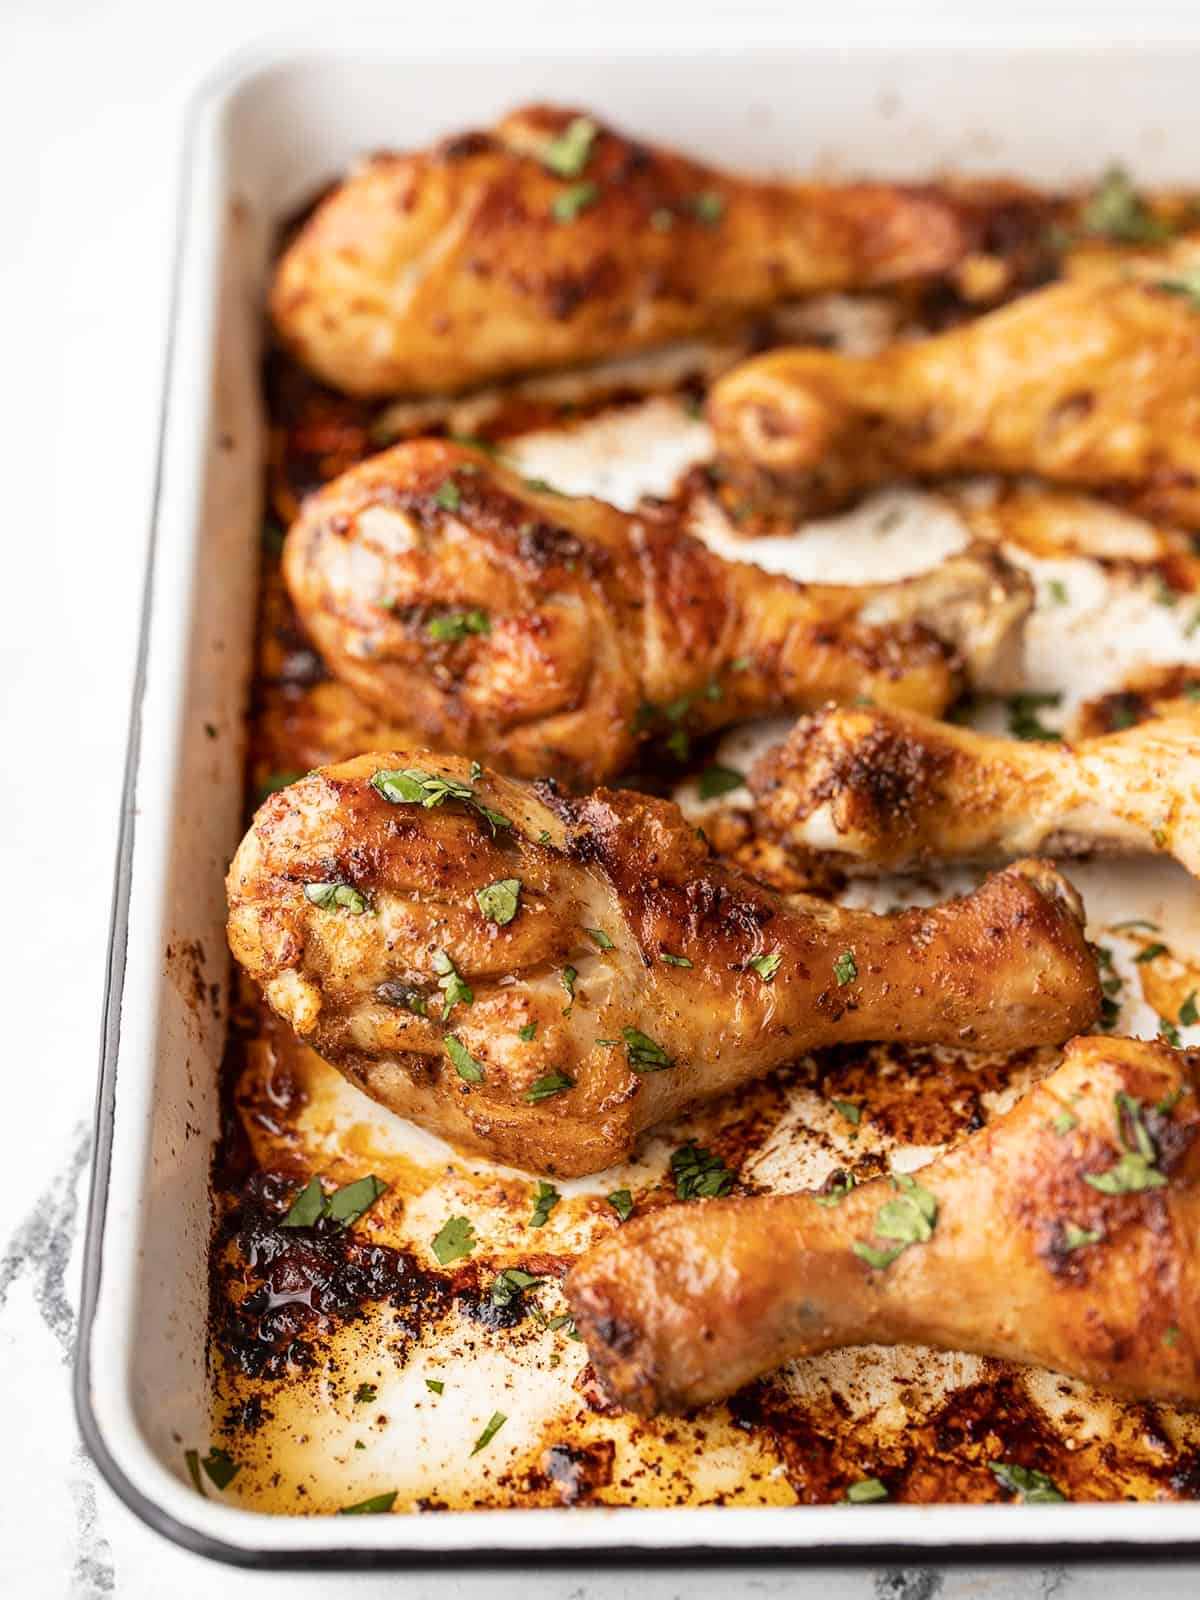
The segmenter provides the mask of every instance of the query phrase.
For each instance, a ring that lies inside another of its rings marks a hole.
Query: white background
[[[1048,1597],[1196,1596],[1200,1567],[869,1569],[574,1574],[549,1572],[281,1577],[224,1571],[160,1542],[114,1501],[80,1453],[68,1396],[78,1272],[78,1223],[90,1123],[111,874],[162,368],[174,198],[183,109],[194,86],[237,49],[281,33],[291,42],[329,43],[331,23],[384,22],[415,46],[469,44],[576,43],[631,36],[641,42],[802,38],[1053,38],[1200,39],[1200,8],[1191,4],[1029,3],[889,4],[672,6],[609,0],[600,8],[555,4],[332,6],[307,0],[202,0],[194,6],[139,0],[0,0],[0,625],[0,971],[3,975],[5,1109],[0,1224],[0,1595],[12,1600],[231,1596],[489,1596],[493,1600],[659,1600],[822,1595],[822,1600]]]

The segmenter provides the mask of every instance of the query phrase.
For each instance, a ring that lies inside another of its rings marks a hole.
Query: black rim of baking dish
[[[536,1564],[539,1570],[602,1564],[611,1569],[704,1565],[755,1567],[813,1565],[895,1565],[910,1568],[968,1562],[1005,1565],[1140,1557],[1168,1561],[1200,1556],[1200,1538],[1148,1545],[1133,1538],[1093,1543],[1031,1542],[1016,1544],[911,1539],[859,1539],[852,1545],[766,1545],[744,1548],[716,1545],[653,1547],[619,1543],[560,1548],[474,1546],[469,1550],[339,1546],[335,1538],[322,1547],[290,1550],[221,1540],[172,1515],[135,1485],[110,1452],[92,1404],[91,1345],[103,1266],[103,1240],[109,1190],[136,819],[134,797],[142,740],[142,721],[167,437],[168,400],[175,371],[186,223],[193,195],[197,136],[202,112],[212,100],[257,72],[310,58],[317,52],[290,48],[276,51],[260,46],[236,54],[207,77],[192,94],[185,117],[178,171],[168,315],[145,571],[121,800],[106,972],[88,1209],[83,1244],[79,1321],[74,1368],[74,1402],[80,1432],[93,1463],[114,1495],[141,1521],[177,1545],[211,1559],[249,1569],[471,1568]],[[907,46],[907,53],[929,55],[937,45]],[[823,47],[806,43],[802,48],[815,54]],[[520,1514],[536,1520],[537,1510],[523,1509]],[[1054,54],[1054,44],[1037,50],[1037,54]],[[1062,51],[1076,59],[1081,50]]]

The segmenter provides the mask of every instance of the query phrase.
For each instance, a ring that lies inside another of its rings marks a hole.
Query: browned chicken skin
[[[1068,745],[989,736],[914,713],[867,708],[831,708],[801,721],[781,745],[767,752],[749,776],[760,827],[803,857],[831,857],[842,871],[903,871],[939,862],[989,862],[1033,854],[1169,852],[1200,877],[1200,705],[1182,699],[1162,704],[1159,715],[1130,728]]]
[[[411,751],[362,756],[311,775],[265,801],[233,860],[228,879],[230,945],[273,1007],[312,1046],[373,1097],[429,1129],[503,1162],[571,1175],[598,1170],[626,1156],[640,1131],[820,1045],[887,1038],[1004,1049],[1060,1041],[1092,1021],[1099,1007],[1097,976],[1074,891],[1045,864],[1030,861],[996,875],[963,900],[886,917],[774,893],[717,862],[674,805],[625,791],[562,801],[549,786],[530,787],[480,771],[464,760]]]
[[[629,516],[598,500],[563,496],[500,468],[479,452],[432,438],[400,445],[361,464],[309,499],[287,536],[283,571],[296,607],[331,671],[390,719],[420,728],[435,747],[480,756],[522,776],[553,775],[582,785],[602,780],[628,766],[642,738],[703,733],[775,709],[802,709],[859,696],[936,712],[951,702],[964,681],[1009,686],[1031,600],[1030,583],[984,543],[950,559],[934,572],[883,586],[806,585],[722,558],[663,518]]]
[[[1200,1055],[1134,1039],[1073,1039],[1062,1065],[1003,1116],[909,1178],[876,1180],[845,1192],[691,1202],[633,1220],[576,1264],[567,1280],[567,1296],[595,1366],[621,1404],[643,1413],[680,1409],[720,1398],[790,1359],[848,1345],[918,1343],[1045,1366],[1137,1398],[1200,1404],[1200,1105]]]
[[[1011,185],[978,185],[957,190],[883,185],[756,182],[718,171],[668,150],[638,143],[571,110],[533,106],[510,114],[492,132],[464,134],[421,152],[372,157],[320,204],[279,264],[270,300],[275,324],[288,347],[321,378],[350,394],[447,393],[516,373],[563,366],[637,350],[714,327],[785,297],[909,280],[962,268],[965,293],[982,281],[990,294],[1004,291],[1009,265],[988,250],[991,233],[1016,257],[1041,228],[1047,202]]]
[[[893,346],[872,357],[856,357],[813,349],[786,349],[748,361],[714,385],[708,409],[730,491],[747,495],[762,513],[788,516],[831,510],[887,480],[936,477],[969,471],[1023,474],[1119,494],[1146,514],[1200,528],[1200,308],[1186,286],[1195,279],[1200,248],[1194,240],[1150,259],[1114,258],[933,339]]]

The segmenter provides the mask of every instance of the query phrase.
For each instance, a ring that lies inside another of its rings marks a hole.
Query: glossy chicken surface
[[[1200,704],[1183,699],[1163,704],[1158,715],[1126,729],[1068,744],[989,736],[913,713],[867,708],[831,708],[801,721],[783,744],[767,752],[750,775],[759,823],[767,833],[802,855],[831,856],[843,871],[903,871],[941,862],[991,862],[1031,854],[1170,853],[1200,876]]]
[[[512,374],[569,365],[636,350],[711,328],[789,296],[891,283],[958,271],[968,295],[976,284],[999,294],[1043,230],[1048,202],[1010,184],[945,188],[756,181],[716,170],[664,148],[638,143],[578,112],[536,105],[512,113],[489,132],[468,133],[421,152],[373,156],[321,203],[282,257],[270,297],[275,326],[289,349],[322,379],[350,395],[446,393]]]
[[[883,1038],[995,1048],[1059,1042],[1090,1023],[1100,1006],[1097,974],[1074,891],[1046,864],[1028,861],[990,878],[973,895],[936,907],[883,917],[800,897],[784,898],[717,862],[674,805],[630,792],[601,791],[574,801],[486,773],[463,760],[409,751],[364,756],[310,775],[266,801],[234,858],[228,880],[230,947],[274,1008],[305,1040],[369,1094],[424,1127],[498,1160],[540,1171],[573,1174],[599,1170],[627,1154],[641,1130],[821,1045]]]
[[[770,353],[746,363],[715,384],[708,405],[726,479],[760,509],[793,516],[835,509],[887,480],[936,478],[969,471],[1039,475],[1048,480],[1117,494],[1146,514],[1200,528],[1200,302],[1194,292],[1200,245],[1193,241],[1138,261],[1116,257],[932,339],[895,345],[869,358],[801,348]]]
[[[1029,581],[984,543],[915,578],[885,585],[807,585],[720,557],[665,516],[629,516],[595,499],[568,497],[509,472],[476,450],[429,438],[405,443],[364,462],[309,499],[286,539],[283,574],[304,624],[332,672],[391,721],[422,729],[430,745],[487,759],[521,776],[553,775],[581,785],[599,781],[627,768],[642,740],[691,737],[775,709],[803,709],[859,697],[936,712],[952,702],[964,683],[1011,686],[1032,594]]]
[[[684,1204],[630,1223],[576,1264],[567,1281],[568,1298],[594,1364],[619,1402],[642,1413],[686,1408],[722,1397],[788,1360],[846,1345],[915,1343],[1038,1364],[1141,1399],[1200,1404],[1200,1054],[1139,1040],[1090,1037],[1071,1041],[1063,1065],[990,1125],[913,1175],[882,1178],[849,1190]]]

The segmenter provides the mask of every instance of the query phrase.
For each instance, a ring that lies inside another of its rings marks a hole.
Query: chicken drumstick
[[[678,1205],[630,1222],[577,1263],[567,1279],[567,1295],[593,1362],[618,1400],[636,1412],[677,1410],[720,1398],[790,1359],[851,1345],[918,1343],[1045,1366],[1137,1398],[1200,1404],[1200,1054],[1135,1040],[1094,1037],[1072,1040],[1063,1064],[1006,1114],[915,1174],[830,1191]]]
[[[876,586],[807,585],[720,557],[668,520],[629,516],[596,499],[566,497],[497,466],[481,453],[446,441],[427,439],[401,444],[347,472],[308,501],[285,542],[284,574],[299,614],[333,673],[389,718],[422,729],[433,746],[486,758],[521,776],[554,775],[586,786],[626,768],[643,737],[682,738],[776,709],[803,709],[867,694],[876,702],[940,711],[960,689],[964,664],[972,682],[1009,687],[1031,598],[1030,582],[983,543],[915,578]]]
[[[988,736],[913,713],[869,708],[832,708],[800,721],[783,744],[765,753],[748,778],[763,830],[804,856],[826,855],[845,871],[902,871],[938,862],[990,862],[1037,853],[1054,856],[1100,853],[1170,852],[1196,876],[1200,867],[1200,706],[1182,699],[1166,703],[1159,715],[1127,729],[1067,745]]]
[[[709,329],[790,296],[891,283],[964,268],[964,291],[982,276],[1000,293],[1042,230],[1048,202],[1012,185],[979,185],[958,190],[887,185],[756,182],[711,169],[667,149],[637,143],[579,113],[546,106],[515,111],[490,132],[466,134],[419,153],[376,155],[323,200],[281,259],[270,300],[276,326],[285,342],[318,376],[350,394],[447,393],[503,377],[618,355]]]
[[[812,349],[782,350],[744,362],[714,386],[708,407],[730,491],[746,495],[758,511],[787,517],[829,511],[887,480],[936,477],[972,471],[1038,475],[1048,480],[1119,493],[1146,515],[1200,528],[1200,316],[1194,291],[1200,250],[1193,241],[1149,262],[1117,261],[1046,288],[937,337],[893,346],[869,358]]]
[[[987,880],[972,896],[889,917],[778,895],[710,858],[707,845],[673,804],[623,790],[563,801],[548,785],[531,787],[486,773],[464,760],[412,751],[364,756],[311,774],[265,801],[233,860],[228,879],[230,945],[272,1005],[309,1044],[374,1098],[458,1144],[533,1170],[572,1174],[596,1171],[626,1156],[640,1131],[823,1044],[890,1038],[1004,1049],[1061,1041],[1094,1019],[1101,997],[1074,890],[1044,863],[1025,862]]]

